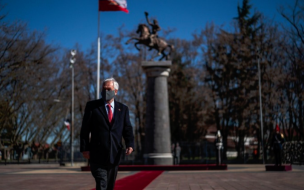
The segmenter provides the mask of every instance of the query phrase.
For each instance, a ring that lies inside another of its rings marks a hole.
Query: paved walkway
[[[15,165],[0,165],[0,190],[90,190],[95,188],[95,181],[90,172],[84,172],[80,171],[80,166],[68,167],[60,167],[59,164],[33,164],[19,165],[13,164]],[[120,179],[129,175],[136,173],[137,172],[119,172],[117,178]]]
[[[228,171],[166,171],[146,187],[145,190],[265,190],[304,190],[304,166],[293,166],[293,171],[283,172],[266,172],[264,165],[228,165]]]
[[[228,165],[228,171],[166,171],[157,178],[144,189],[147,190],[219,190],[268,189],[285,190],[297,190],[304,189],[304,166],[293,166],[293,171],[285,172],[266,172],[263,165]],[[94,188],[95,184],[94,180],[90,172],[81,172],[79,166],[71,167],[61,167],[56,164],[30,164],[26,165],[0,165],[0,190],[13,190],[17,189],[28,190],[89,190]],[[136,172],[118,172],[118,179],[137,173]]]

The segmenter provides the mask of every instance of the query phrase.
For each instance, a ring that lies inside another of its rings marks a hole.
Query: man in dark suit
[[[272,142],[272,146],[274,151],[275,159],[276,163],[275,166],[281,166],[282,163],[281,158],[283,144],[285,141],[284,136],[281,132],[280,134],[280,129],[277,123],[275,130],[276,131],[274,135],[273,134]]]
[[[123,136],[127,148],[125,154],[129,155],[132,153],[134,145],[134,139],[133,132],[129,117],[129,111],[127,106],[115,100],[114,99],[119,87],[114,78],[104,80],[103,84],[102,93],[102,99],[95,100],[87,102],[83,119],[80,136],[80,150],[85,158],[89,159],[90,163],[91,172],[96,182],[96,190],[113,190],[114,188],[119,163],[122,150],[122,138]],[[89,137],[91,133],[91,138]]]

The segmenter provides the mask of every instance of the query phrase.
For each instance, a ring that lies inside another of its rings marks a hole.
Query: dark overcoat
[[[80,136],[80,152],[89,151],[90,153],[90,162],[93,163],[106,165],[111,164],[118,165],[120,161],[120,156],[121,156],[123,147],[122,142],[122,137],[124,138],[126,146],[134,148],[134,137],[132,128],[129,117],[129,110],[127,106],[121,103],[114,100],[114,116],[111,123],[109,122],[104,100],[102,99],[90,101],[86,104],[86,106],[82,124]],[[91,139],[88,137],[91,132]]]

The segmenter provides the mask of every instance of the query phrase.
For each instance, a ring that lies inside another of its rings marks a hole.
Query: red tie
[[[108,117],[110,124],[111,124],[113,116],[112,110],[111,109],[111,105],[109,104],[107,104],[108,108]]]

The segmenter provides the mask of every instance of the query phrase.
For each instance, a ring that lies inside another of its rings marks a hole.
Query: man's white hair
[[[114,85],[114,89],[117,90],[119,89],[119,85],[117,81],[112,77],[112,78],[105,79],[103,82],[103,85],[101,86],[103,86],[105,82],[112,81],[113,81]]]

